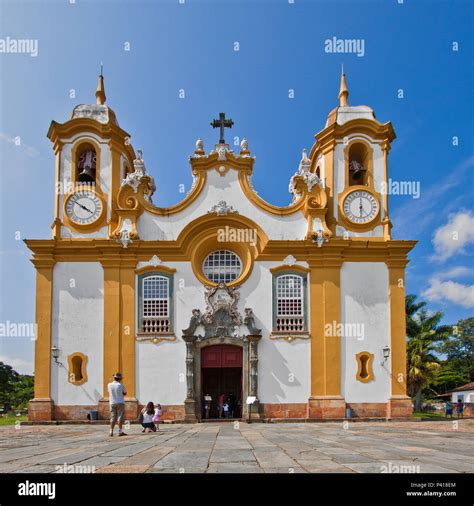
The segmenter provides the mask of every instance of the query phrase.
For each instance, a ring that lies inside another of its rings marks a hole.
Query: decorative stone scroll
[[[245,308],[245,315],[243,319],[237,308],[240,295],[237,287],[230,287],[223,283],[221,283],[214,287],[206,287],[204,295],[207,307],[203,313],[198,309],[193,309],[192,314],[188,328],[182,330],[182,337],[186,344],[186,371],[187,391],[185,403],[185,420],[195,420],[200,417],[200,413],[202,398],[200,374],[200,356],[201,348],[205,346],[224,343],[236,345],[243,348],[243,369],[244,395],[251,395],[257,397],[258,386],[257,382],[258,374],[258,343],[261,338],[261,330],[255,326],[255,317],[251,308]],[[247,326],[248,334],[242,334],[239,330],[242,325]],[[258,412],[258,402],[251,408],[253,412]],[[245,404],[244,412],[249,409]]]

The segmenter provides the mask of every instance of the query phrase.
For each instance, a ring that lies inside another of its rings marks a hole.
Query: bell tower
[[[52,121],[47,135],[52,143],[56,158],[55,218],[52,226],[54,239],[67,238],[109,238],[117,226],[118,220],[114,202],[118,193],[122,179],[132,170],[135,153],[129,141],[130,135],[120,128],[115,113],[106,103],[104,79],[101,71],[98,80],[95,104],[82,104],[75,107],[69,120],[62,124]]]
[[[344,70],[342,68],[339,96],[339,105],[330,112],[324,129],[316,134],[316,141],[311,150],[312,169],[324,182],[328,196],[328,224],[334,237],[378,239],[390,240],[391,236],[387,193],[388,173],[388,152],[395,135],[391,122],[383,123],[378,122],[373,111],[369,106],[351,106],[348,102],[349,93]]]

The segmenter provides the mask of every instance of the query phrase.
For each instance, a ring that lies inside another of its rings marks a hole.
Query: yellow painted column
[[[341,350],[340,337],[332,331],[340,322],[340,272],[342,260],[333,257],[333,259],[319,260],[310,263],[311,351],[311,396],[309,400],[309,418],[342,418],[345,414],[345,402],[341,395]],[[330,328],[330,332],[326,332],[326,326]]]
[[[124,377],[124,383],[126,386],[128,397],[135,398],[135,301],[135,269],[137,261],[134,257],[133,258],[122,261],[120,273],[121,311],[121,326],[120,331],[121,337],[120,341],[121,347],[121,371]]]
[[[112,379],[114,373],[120,370],[121,366],[120,353],[120,335],[121,331],[120,318],[120,258],[109,257],[101,260],[104,272],[104,334],[103,338],[104,350],[103,390],[104,398],[108,398],[108,394],[107,385]]]
[[[52,334],[51,330],[52,318],[52,298],[54,260],[51,256],[47,258],[37,258],[33,260],[36,270],[36,329],[35,352],[35,366],[34,399],[30,400],[28,414],[30,420],[37,421],[52,420],[54,416],[54,411],[53,402],[51,398],[51,358]]]
[[[406,321],[405,298],[405,267],[407,263],[407,259],[388,259],[387,263],[389,271],[390,324],[390,336],[391,390],[391,399],[389,404],[388,415],[390,417],[410,416],[412,411],[410,398],[407,396],[406,345]]]
[[[52,344],[51,335],[52,309],[52,283],[54,260],[50,259],[46,260],[33,260],[36,268],[36,318],[37,332],[35,344],[35,386],[34,391],[35,399],[51,399],[51,348]]]

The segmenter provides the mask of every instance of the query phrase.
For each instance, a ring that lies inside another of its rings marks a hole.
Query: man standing
[[[125,402],[124,397],[127,393],[123,384],[121,384],[122,376],[120,372],[114,373],[114,381],[108,384],[108,388],[110,408],[110,436],[113,436],[114,425],[117,423],[119,428],[119,436],[126,436],[122,429],[125,410]]]

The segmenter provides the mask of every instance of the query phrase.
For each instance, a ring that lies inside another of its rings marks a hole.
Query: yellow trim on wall
[[[87,367],[88,358],[86,355],[80,352],[74,352],[67,357],[68,365],[68,380],[70,383],[78,386],[84,384],[88,379],[86,365]],[[81,358],[81,379],[76,381],[75,377],[73,360],[77,357]]]
[[[102,191],[100,184],[101,164],[101,153],[102,149],[99,143],[93,138],[85,134],[84,135],[76,139],[73,144],[71,150],[71,182],[74,187],[70,193],[74,193],[77,189],[76,185],[78,184],[78,170],[77,165],[79,152],[86,151],[88,147],[92,147],[96,153],[96,162],[95,183],[94,187],[97,193],[101,193]]]
[[[35,372],[34,393],[35,399],[51,399],[51,350],[52,342],[51,338],[52,314],[52,287],[54,260],[50,257],[42,258],[34,259],[33,262],[36,268],[36,318],[37,332],[35,344]]]
[[[375,379],[373,371],[373,362],[374,354],[364,351],[361,352],[357,353],[355,357],[358,365],[358,369],[356,375],[356,380],[365,383],[369,382]],[[364,370],[364,365],[363,361],[364,357],[366,359],[365,364],[365,370],[367,374],[366,376],[362,376],[363,368]]]
[[[340,323],[340,271],[342,263],[340,259],[332,258],[321,264],[310,263],[310,324],[311,346],[311,397],[324,396],[339,396],[341,391],[340,384],[340,336],[326,335],[326,324],[332,325]]]
[[[158,272],[164,272],[170,274],[174,274],[176,271],[176,269],[163,265],[159,264],[161,265],[154,266],[150,265],[135,269],[135,273],[137,274],[141,274]]]
[[[347,229],[351,230],[355,230],[360,232],[373,230],[377,226],[381,224],[381,216],[380,207],[381,198],[380,194],[371,188],[364,185],[356,185],[352,186],[348,186],[339,194],[338,199],[339,223]],[[365,191],[374,197],[377,203],[377,213],[371,221],[363,224],[353,222],[344,214],[344,201],[348,195],[356,191]]]
[[[108,352],[104,353],[103,384],[103,393],[104,397],[108,398],[108,383],[112,381],[114,372],[121,372],[121,358],[120,349],[121,327],[121,320],[120,301],[121,297],[120,282],[120,260],[113,258],[101,259],[104,273],[104,332],[103,336],[104,348]],[[124,381],[128,382],[133,379],[124,376]]]
[[[296,264],[292,265],[282,265],[275,267],[269,269],[269,270],[272,274],[276,274],[282,272],[291,271],[295,271],[303,273],[307,273],[310,272],[310,269],[306,267],[299,265]]]
[[[347,144],[344,149],[344,189],[347,189],[349,187],[361,186],[374,190],[373,163],[373,148],[365,139],[355,138],[350,140]],[[366,173],[366,178],[367,184],[361,185],[350,185],[349,164],[349,155],[350,149],[356,144],[362,144],[366,148],[367,152],[367,164],[365,167]]]
[[[391,337],[390,346],[391,352],[390,356],[391,366],[391,386],[392,396],[406,396],[406,388],[407,384],[406,371],[406,320],[405,297],[405,267],[407,263],[406,258],[400,257],[386,261],[389,272],[390,323],[390,333]]]
[[[258,195],[252,188],[248,179],[252,172],[247,170],[247,171],[239,171],[239,182],[242,189],[246,196],[254,205],[263,210],[272,214],[280,216],[284,216],[293,214],[298,211],[302,210],[305,201],[302,197],[296,202],[285,207],[276,206],[267,202]]]
[[[120,319],[120,352],[121,356],[120,360],[122,372],[126,385],[127,397],[131,398],[135,398],[136,392],[136,376],[135,372],[136,368],[135,349],[135,272],[136,260],[133,258],[126,261],[122,260],[120,268],[120,304],[121,308]]]

